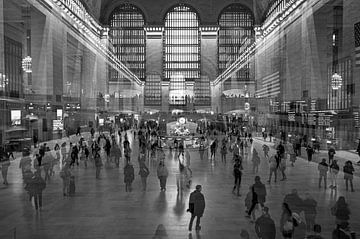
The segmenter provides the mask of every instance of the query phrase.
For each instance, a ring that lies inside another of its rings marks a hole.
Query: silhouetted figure
[[[200,219],[203,215],[205,208],[205,200],[204,196],[201,192],[202,188],[201,185],[197,185],[196,188],[196,190],[190,194],[189,203],[189,208],[187,211],[191,213],[191,217],[188,230],[191,232],[192,230],[193,220],[194,222],[195,217],[197,218],[196,221],[196,231],[197,231],[201,230],[200,221]]]

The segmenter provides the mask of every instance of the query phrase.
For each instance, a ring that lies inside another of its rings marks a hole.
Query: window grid
[[[211,104],[211,98],[210,85],[210,81],[208,77],[201,77],[197,82],[196,80],[194,87],[195,99],[194,104],[200,106],[210,106]]]
[[[145,99],[144,104],[147,106],[161,106],[161,99],[162,101],[161,94],[162,93],[161,86],[161,79],[160,75],[156,74],[149,74],[146,78],[144,93],[144,97]]]
[[[172,105],[186,105],[187,101],[187,97],[185,93],[186,91],[186,85],[184,76],[180,74],[173,74],[170,79],[169,90],[169,103]],[[174,95],[173,92],[176,92]]]
[[[247,50],[247,48],[253,44],[255,35],[254,34],[254,19],[251,12],[242,6],[237,4],[233,4],[228,7],[224,10],[220,16],[219,21],[220,28],[219,32],[218,43],[218,64],[219,74],[225,71],[233,62],[237,60],[240,55]],[[241,69],[236,73],[236,78],[241,81],[250,81],[250,61],[248,57],[247,61],[248,63]]]
[[[22,44],[7,37],[4,37],[4,62],[5,70],[4,74],[6,76],[2,83],[4,87],[0,87],[0,95],[3,95],[18,98],[21,96],[22,92]]]
[[[167,15],[165,19],[165,28],[163,41],[164,47],[164,55],[163,64],[164,70],[163,74],[165,79],[168,80],[174,75],[183,75],[188,80],[195,80],[200,78],[200,40],[199,19],[196,13],[194,12],[188,7],[181,5],[172,9]]]
[[[110,30],[111,40],[114,47],[115,54],[121,62],[122,62],[136,75],[142,80],[145,80],[146,68],[145,60],[146,54],[146,40],[144,28],[145,21],[142,12],[136,7],[130,4],[123,4],[116,9],[115,9],[110,18]],[[111,75],[111,79],[117,81],[122,78],[122,75],[117,72],[113,71]]]

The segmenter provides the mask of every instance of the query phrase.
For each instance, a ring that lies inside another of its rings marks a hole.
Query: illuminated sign
[[[19,125],[21,125],[21,110],[11,110],[11,122],[12,126]]]

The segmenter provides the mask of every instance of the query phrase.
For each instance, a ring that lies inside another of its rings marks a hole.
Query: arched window
[[[218,23],[220,26],[218,41],[218,63],[219,75],[236,60],[248,47],[252,45],[255,39],[254,26],[254,19],[253,15],[250,10],[243,6],[239,4],[232,4],[224,9],[220,15]],[[250,64],[248,61],[248,64],[237,72],[236,78],[240,81],[250,81]]]
[[[164,60],[163,64],[164,74],[164,80],[170,80],[175,74],[178,78],[180,75],[188,81],[194,81],[200,78],[200,41],[199,18],[196,12],[189,7],[184,5],[178,5],[170,10],[165,17],[165,26],[163,48],[164,46]]]
[[[115,53],[119,60],[125,64],[133,73],[137,75],[140,80],[145,80],[145,71],[146,73],[145,62],[146,50],[144,26],[145,22],[143,14],[140,9],[133,5],[129,4],[122,4],[114,10],[110,17],[110,32],[112,44],[113,44]],[[118,72],[113,72],[111,79],[116,81],[122,77]]]

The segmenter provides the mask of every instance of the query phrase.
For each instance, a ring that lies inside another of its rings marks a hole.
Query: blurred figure
[[[311,162],[312,160],[312,155],[314,154],[314,150],[313,147],[309,144],[307,144],[306,150],[307,154],[308,162]]]
[[[164,161],[160,161],[160,162],[157,169],[157,176],[160,182],[160,187],[161,191],[166,191],[166,183],[168,175],[168,171],[165,165]]]
[[[36,171],[33,177],[30,182],[29,188],[29,192],[32,198],[33,197],[34,197],[34,201],[35,207],[36,210],[40,209],[41,211],[42,207],[42,193],[45,188],[46,188],[46,184],[45,180],[41,177],[40,171]]]
[[[260,158],[256,149],[254,148],[252,157],[253,167],[253,174],[258,173],[259,166],[260,162]]]
[[[269,174],[269,178],[268,183],[271,183],[271,180],[273,173],[275,178],[274,180],[275,184],[277,180],[277,161],[276,157],[280,157],[276,154],[276,155],[272,155],[269,160],[269,170],[270,170]]]
[[[132,190],[132,183],[134,180],[134,168],[129,161],[124,168],[124,178],[125,188],[126,192],[131,192]]]
[[[309,193],[307,193],[306,196],[305,200],[303,202],[303,207],[305,215],[306,225],[307,227],[307,231],[311,231],[312,229],[315,225],[315,221],[317,213],[316,206],[317,208],[317,203]]]
[[[22,171],[23,179],[24,177],[24,173],[30,170],[31,170],[31,165],[32,161],[30,155],[30,151],[28,149],[24,149],[22,153],[22,157],[19,164],[19,167]]]
[[[347,161],[345,164],[345,166],[343,168],[344,176],[346,187],[346,191],[348,191],[348,185],[350,181],[351,192],[354,192],[353,181],[354,168],[351,161]]]
[[[269,150],[270,150],[268,145],[265,144],[261,147],[263,148],[264,156],[264,157],[268,159],[269,157],[268,152],[269,154]]]
[[[63,182],[63,196],[68,196],[69,192],[70,181],[71,173],[69,168],[69,164],[67,163],[66,163],[60,172],[60,176]]]
[[[331,214],[336,217],[336,225],[340,225],[343,223],[348,223],[348,222],[350,218],[350,210],[347,203],[346,202],[344,197],[342,196],[340,196],[335,204],[331,209]]]
[[[338,174],[340,169],[338,163],[337,165],[337,160],[333,160],[330,166],[330,173],[331,183],[330,188],[333,190],[337,188],[337,180]]]
[[[9,154],[5,151],[4,147],[1,146],[0,149],[0,163],[1,171],[3,179],[3,183],[4,185],[8,185],[7,177],[8,171],[8,169],[10,165],[10,158]]]
[[[318,165],[319,177],[319,181],[318,185],[320,189],[321,187],[321,183],[323,179],[324,182],[324,189],[328,188],[327,187],[327,179],[328,165],[325,158],[323,158],[321,162]]]
[[[140,165],[139,174],[140,175],[143,189],[143,191],[146,191],[147,185],[147,178],[150,173],[149,169],[146,167],[145,163],[141,163]]]
[[[94,159],[96,170],[96,179],[100,179],[100,174],[101,168],[103,165],[101,157],[98,151],[96,152],[95,153]]]
[[[331,165],[334,159],[334,155],[336,154],[335,148],[332,146],[330,146],[328,150],[328,164]]]
[[[240,188],[242,175],[242,171],[243,169],[242,164],[240,159],[236,159],[235,162],[233,169],[234,182],[234,186],[232,191],[234,194],[236,189],[237,191],[237,196],[240,196]]]
[[[220,150],[221,156],[221,161],[225,164],[226,164],[226,160],[227,150],[226,142],[225,144],[222,144],[222,146]]]

